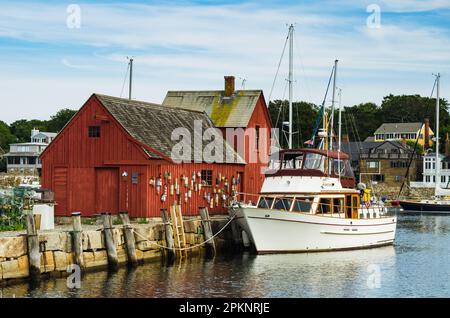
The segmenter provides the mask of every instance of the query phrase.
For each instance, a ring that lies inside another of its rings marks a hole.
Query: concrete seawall
[[[39,231],[38,235],[40,248],[41,262],[41,275],[51,275],[62,276],[67,275],[67,267],[75,263],[72,242],[71,230],[62,228],[49,231]],[[29,264],[26,235],[18,233],[0,237],[0,285],[6,284],[29,277]],[[136,243],[136,256],[140,262],[159,260],[164,254],[164,250],[155,244],[166,246],[163,223],[154,222],[150,224],[132,224]],[[102,228],[94,229],[90,225],[89,229],[83,230],[82,236],[83,254],[85,270],[108,268],[108,260],[105,246],[105,242]],[[187,247],[191,247],[204,242],[203,228],[199,218],[184,220],[184,225]],[[116,225],[113,230],[114,241],[117,251],[119,263],[125,265],[127,261],[126,247],[122,225]],[[229,226],[215,238],[215,242],[219,249],[226,248],[231,241],[231,231]],[[216,233],[227,223],[228,219],[224,216],[212,218],[212,224],[213,233]],[[199,252],[203,249],[203,245],[189,251]]]

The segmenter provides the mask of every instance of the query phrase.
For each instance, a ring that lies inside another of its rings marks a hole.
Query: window
[[[277,198],[274,203],[273,209],[275,209],[289,211],[291,206],[292,200],[291,198]]]
[[[368,161],[367,163],[367,167],[370,168],[378,168],[378,162],[376,161]]]
[[[446,182],[446,177],[447,176],[443,175],[441,177],[441,182],[444,183]]]
[[[8,164],[20,164],[20,157],[8,157]]]
[[[28,164],[32,164],[32,165],[36,164],[36,158],[34,157],[28,157]]]
[[[294,212],[308,212],[310,211],[313,200],[312,198],[296,198],[294,202],[293,209]]]
[[[272,205],[273,201],[273,198],[269,197],[261,197],[258,204],[258,208],[265,208],[270,209]]]
[[[201,177],[202,185],[207,186],[212,186],[212,170],[202,170],[201,173]]]
[[[88,136],[91,138],[99,138],[100,136],[100,126],[89,126],[88,129]]]
[[[425,179],[426,182],[429,183],[430,183],[431,179],[430,180],[430,176],[426,176]]]
[[[329,213],[331,210],[331,199],[320,198],[319,209],[318,213]]]
[[[372,180],[378,182],[384,182],[384,175],[380,174],[375,174],[372,176]]]
[[[402,177],[398,175],[394,176],[395,183],[396,182],[400,182],[402,179]]]
[[[257,125],[255,127],[255,133],[256,141],[255,139],[256,145],[256,150],[259,151],[259,147],[260,135],[260,127],[261,126]]]

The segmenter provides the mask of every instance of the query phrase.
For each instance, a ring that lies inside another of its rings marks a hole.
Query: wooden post
[[[161,209],[161,213],[162,219],[164,225],[165,233],[166,246],[169,248],[167,252],[169,259],[170,260],[174,258],[174,246],[173,231],[170,220],[168,216],[167,211],[166,209]]]
[[[38,234],[36,228],[35,220],[32,211],[27,211],[26,214],[27,243],[28,248],[29,268],[29,274],[32,279],[36,279],[40,277],[40,261],[41,257],[39,247],[39,243]]]
[[[75,263],[82,268],[84,267],[83,251],[82,236],[81,214],[80,212],[73,212],[72,215],[73,230],[72,235],[72,245],[75,258]]]
[[[123,223],[123,230],[125,235],[126,247],[127,254],[128,258],[128,264],[133,267],[137,266],[138,262],[136,254],[136,250],[134,232],[132,226],[131,226],[129,217],[128,212],[120,212],[119,214],[121,219]]]
[[[107,251],[108,262],[108,266],[112,269],[114,270],[118,268],[118,258],[116,246],[114,240],[112,228],[112,220],[111,213],[107,212],[102,212],[104,213],[101,213],[103,223],[104,231],[103,229],[104,234],[106,251]]]
[[[204,235],[204,237],[205,241],[210,240],[204,245],[206,246],[206,250],[208,255],[215,255],[216,250],[215,247],[214,239],[212,239],[213,235],[213,233],[211,227],[211,221],[209,215],[208,209],[205,207],[201,207],[200,210],[200,215],[202,220],[202,224]]]

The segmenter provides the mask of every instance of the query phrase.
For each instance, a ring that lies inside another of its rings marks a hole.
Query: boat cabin
[[[278,153],[277,159],[270,161],[269,168],[266,172],[266,175],[275,176],[325,176],[329,177],[340,178],[343,188],[355,188],[355,178],[349,160],[349,155],[343,152],[328,150],[302,148],[300,149],[295,149],[283,150]]]
[[[292,196],[286,195],[260,195],[257,205],[257,208],[264,209],[270,209],[291,212],[303,213],[351,219],[368,218],[371,216],[361,210],[360,197],[359,192],[355,191],[350,193],[334,194],[311,195],[305,194]]]

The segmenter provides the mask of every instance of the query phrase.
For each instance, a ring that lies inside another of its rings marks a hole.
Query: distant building
[[[426,148],[432,146],[432,138],[434,137],[434,133],[429,126],[429,121],[425,119],[424,123],[419,122],[407,123],[385,123],[380,126],[374,133],[374,137],[373,141],[377,142],[398,140],[415,141],[418,137],[418,143]]]
[[[367,183],[371,182],[377,184],[383,184],[389,187],[399,187],[403,181],[406,174],[411,156],[412,159],[407,178],[410,180],[416,180],[418,169],[418,162],[420,162],[420,156],[409,147],[401,142],[395,141],[387,141],[379,143],[375,143],[371,146],[366,147],[360,154],[359,165],[359,178],[361,182]]]
[[[52,140],[56,137],[57,133],[45,132],[41,132],[34,128],[31,132],[30,142],[26,143],[20,143],[10,144],[10,151],[3,156],[7,158],[7,172],[17,172],[34,174],[36,173],[40,175],[41,169],[41,163],[39,156]]]

